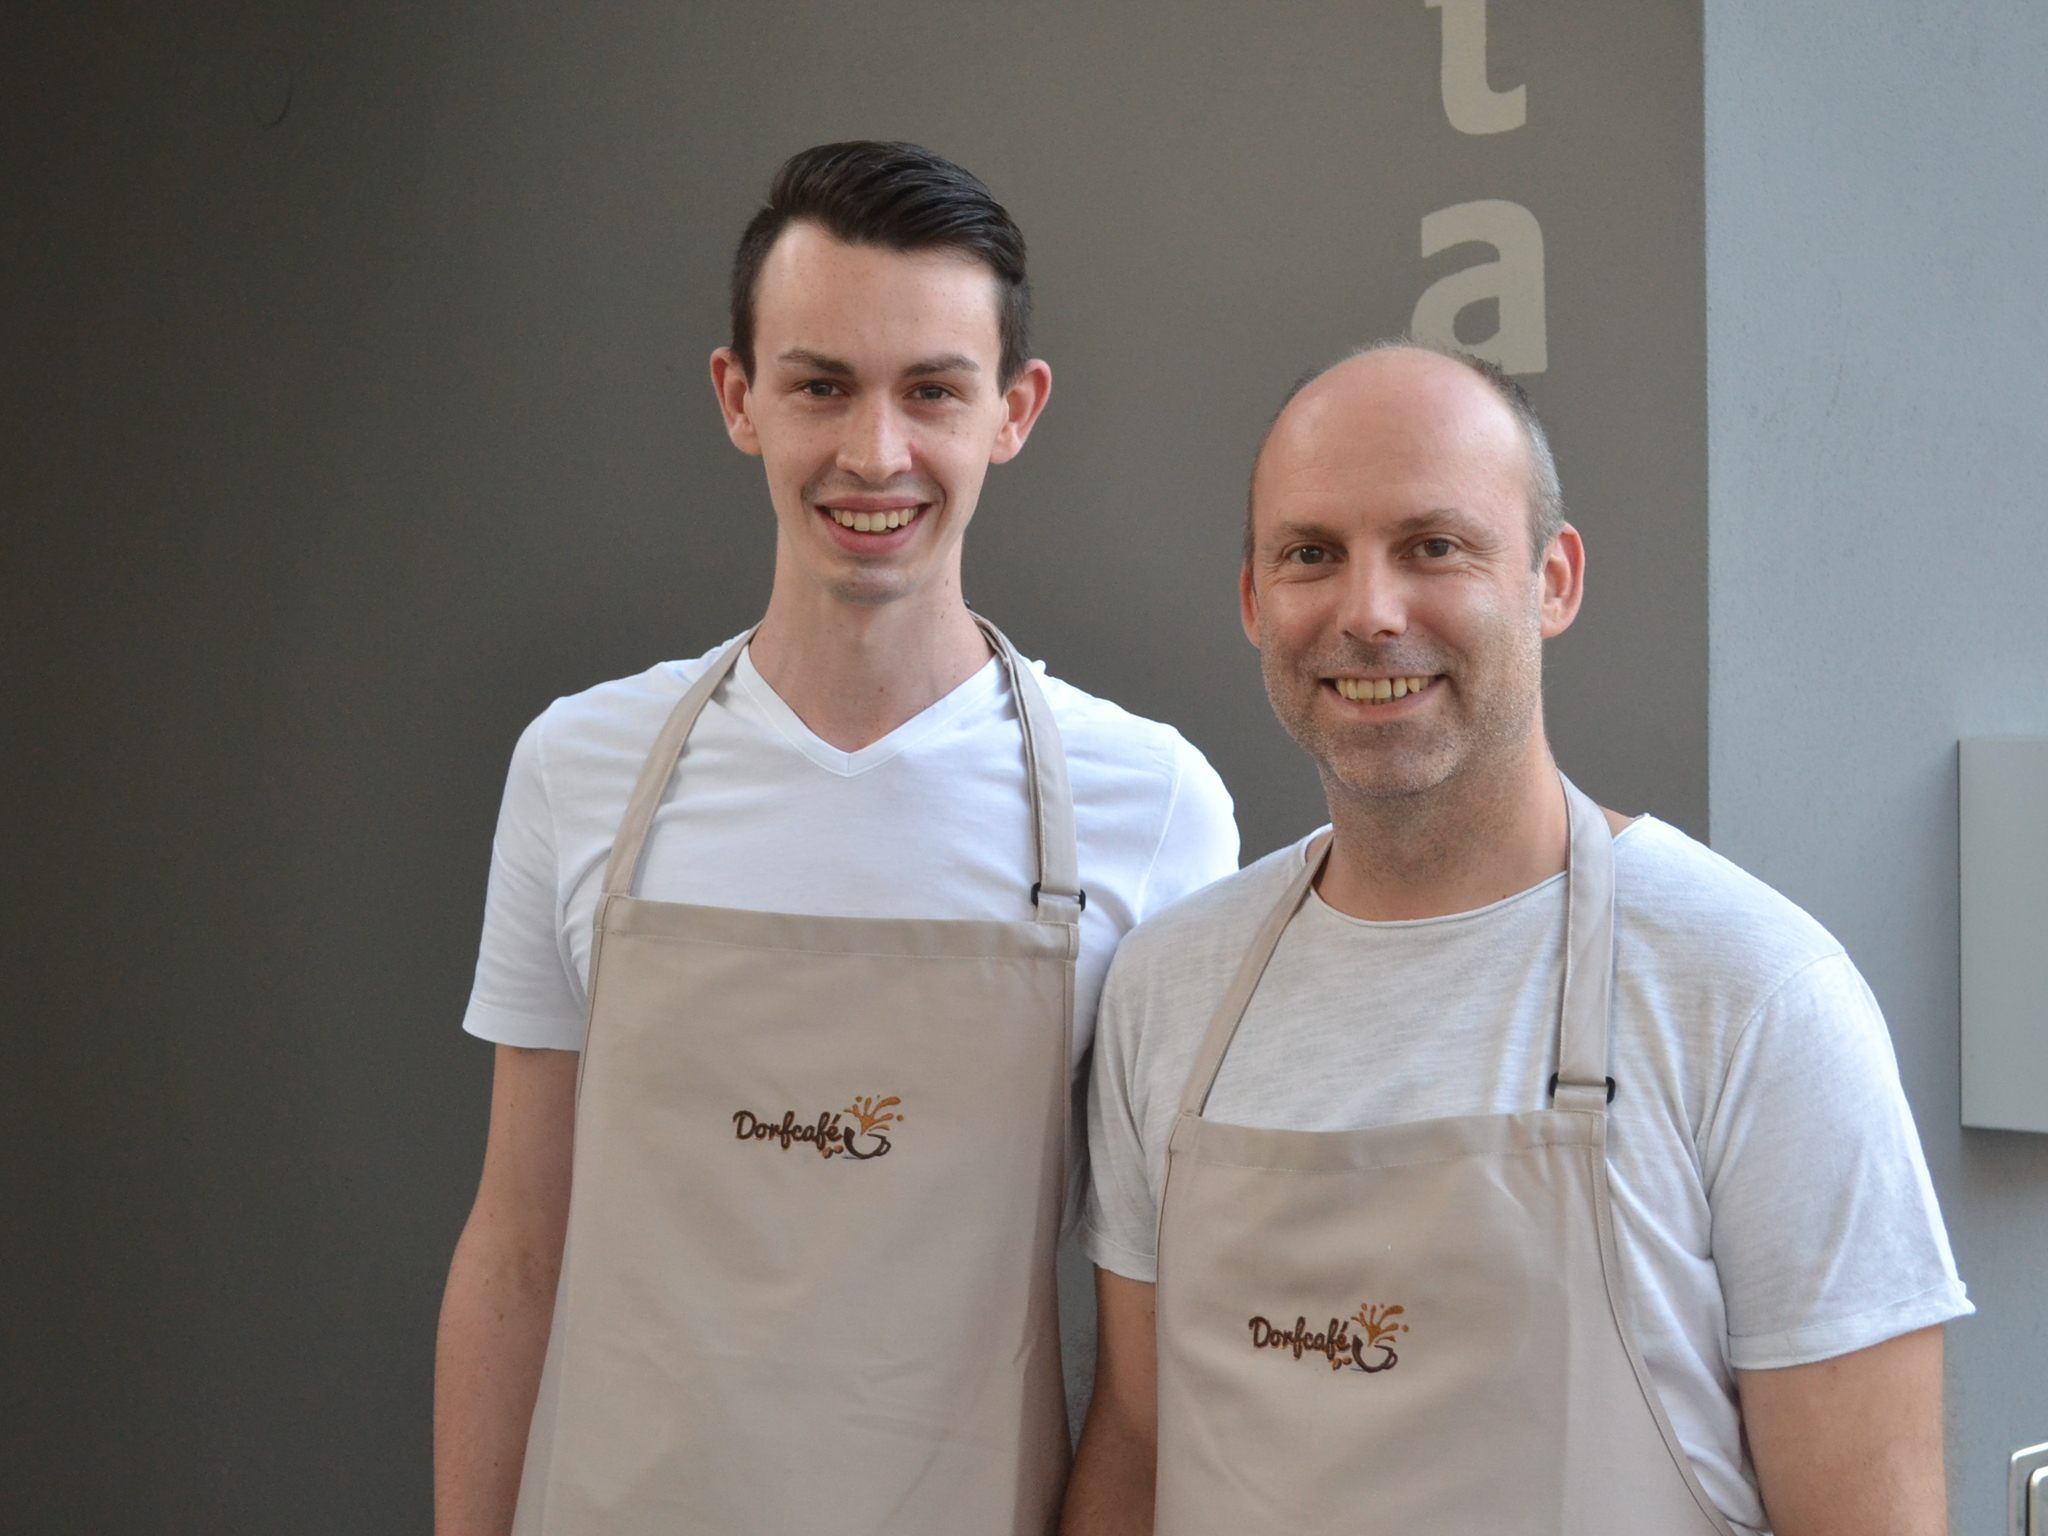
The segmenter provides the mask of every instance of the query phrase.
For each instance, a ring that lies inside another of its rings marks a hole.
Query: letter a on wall
[[[1461,204],[1427,215],[1421,223],[1421,254],[1425,259],[1466,243],[1492,245],[1499,259],[1465,268],[1439,279],[1422,294],[1413,311],[1410,330],[1420,340],[1463,348],[1494,363],[1509,374],[1537,374],[1547,369],[1547,339],[1542,232],[1534,214],[1517,203],[1501,200],[1483,200]],[[1456,318],[1470,306],[1494,299],[1498,309],[1498,328],[1483,340],[1461,341],[1456,332]]]

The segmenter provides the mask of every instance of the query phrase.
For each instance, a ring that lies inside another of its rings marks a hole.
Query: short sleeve
[[[1175,733],[1174,740],[1177,751],[1175,781],[1161,838],[1139,893],[1135,915],[1137,921],[1237,869],[1240,845],[1232,800],[1219,775],[1198,750]]]
[[[1152,1282],[1155,1276],[1156,1211],[1139,1117],[1134,1101],[1136,1023],[1131,1014],[1134,989],[1121,953],[1105,982],[1090,1073],[1088,1122],[1089,1182],[1080,1233],[1083,1249],[1096,1266],[1133,1280]]]
[[[1743,1370],[1783,1367],[1841,1355],[1973,1311],[1959,1279],[1882,1015],[1872,994],[1846,956],[1838,953],[1810,963],[1776,988],[1753,1014],[1733,1047],[1723,1090],[1705,1129],[1701,1154],[1712,1216],[1712,1248],[1726,1300],[1731,1364]]]
[[[583,1031],[583,992],[562,944],[556,846],[547,784],[544,741],[545,713],[526,728],[514,748],[494,841],[476,975],[462,1027],[468,1032],[501,1045],[579,1049]]]

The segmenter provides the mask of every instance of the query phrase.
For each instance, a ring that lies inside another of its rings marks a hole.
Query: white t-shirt
[[[1956,1272],[1877,1002],[1837,942],[1799,908],[1676,829],[1645,816],[1616,838],[1616,974],[1611,1013],[1610,1187],[1637,1340],[1676,1430],[1709,1494],[1738,1529],[1759,1530],[1765,1518],[1742,1440],[1732,1371],[1799,1364],[1847,1352],[1972,1311]],[[1338,913],[1312,892],[1284,934],[1228,1052],[1204,1114],[1213,1121],[1317,1131],[1541,1107],[1556,1058],[1566,892],[1562,874],[1484,909],[1412,922],[1365,922]],[[1081,1238],[1097,1265],[1135,1280],[1153,1280],[1155,1225],[1168,1136],[1200,1041],[1258,925],[1304,859],[1307,838],[1159,914],[1124,943],[1101,1002],[1089,1131],[1093,1178]]]
[[[815,736],[743,656],[696,721],[649,834],[635,893],[652,900],[815,915],[1032,920],[1035,847],[1017,711],[996,660],[878,742],[849,754]],[[489,1041],[522,1047],[581,1048],[594,911],[615,834],[648,752],[677,702],[722,647],[558,700],[526,728],[514,751],[495,840],[477,971],[463,1027]],[[1239,845],[1229,797],[1213,768],[1176,732],[1049,677],[1032,662],[1062,737],[1073,796],[1081,882],[1087,893],[1077,965],[1074,1062],[1086,1058],[1102,979],[1118,941],[1142,916],[1235,869]]]

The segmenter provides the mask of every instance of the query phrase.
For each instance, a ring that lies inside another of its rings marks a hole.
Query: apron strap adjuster
[[[1085,911],[1087,904],[1087,894],[1084,888],[1070,894],[1055,892],[1048,893],[1059,898],[1075,902],[1079,910]],[[1042,905],[1044,900],[1043,882],[1034,882],[1030,891],[1030,897],[1034,906]]]
[[[1606,1093],[1606,1101],[1611,1104],[1614,1099],[1616,1091],[1616,1080],[1611,1076],[1604,1078]],[[1549,1097],[1554,1099],[1560,1084],[1560,1075],[1554,1072],[1549,1079],[1547,1091]],[[1591,1087],[1591,1084],[1579,1085],[1572,1085]]]

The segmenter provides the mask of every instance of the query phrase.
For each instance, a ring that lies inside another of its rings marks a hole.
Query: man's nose
[[[1356,560],[1345,573],[1341,624],[1347,635],[1359,641],[1375,642],[1405,634],[1409,593],[1400,573],[1376,561]]]
[[[858,403],[848,419],[838,456],[839,469],[873,485],[882,483],[911,469],[910,437],[892,401],[872,397]]]

